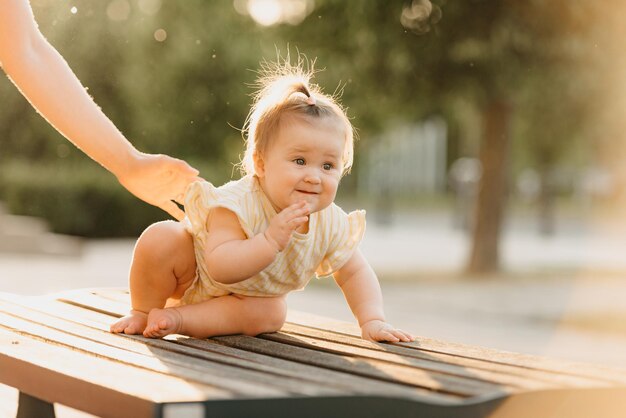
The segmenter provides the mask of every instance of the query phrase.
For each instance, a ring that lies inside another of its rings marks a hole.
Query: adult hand
[[[146,202],[162,209],[178,220],[182,220],[185,214],[173,201],[181,203],[186,189],[189,184],[200,179],[198,176],[199,172],[184,161],[164,155],[139,153],[128,168],[122,174],[118,175],[118,181],[133,194]]]

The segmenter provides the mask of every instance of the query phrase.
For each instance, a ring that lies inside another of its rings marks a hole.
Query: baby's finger
[[[398,342],[401,340],[400,339],[388,331],[381,331],[379,335],[382,338],[379,340],[385,341],[394,342]]]
[[[306,202],[302,201],[298,203],[290,206],[285,212],[285,216],[291,218],[309,214],[309,210],[308,205]]]
[[[288,207],[283,210],[286,211],[292,211],[297,210],[301,208],[306,207],[307,204],[306,201],[302,200],[288,206]]]
[[[308,219],[308,213],[306,212],[298,211],[291,214],[285,220],[286,222],[290,224],[296,222],[294,223],[300,224],[307,221]]]
[[[393,335],[397,337],[400,341],[405,342],[409,342],[414,340],[408,335],[408,334],[401,330],[400,330],[397,329],[392,331]]]
[[[308,216],[300,216],[300,217],[292,219],[289,222],[288,220],[288,224],[292,229],[296,229],[297,228],[308,221]]]
[[[403,331],[403,332],[407,337],[409,340],[409,342],[413,342],[414,341],[418,338],[417,337],[409,333]]]

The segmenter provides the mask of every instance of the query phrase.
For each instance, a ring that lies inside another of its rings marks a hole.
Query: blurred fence
[[[446,189],[447,175],[447,127],[445,121],[440,118],[433,118],[417,124],[406,124],[383,133],[373,141],[374,145],[370,148],[364,164],[360,165],[358,188],[359,192],[373,196],[394,196],[443,193]]]

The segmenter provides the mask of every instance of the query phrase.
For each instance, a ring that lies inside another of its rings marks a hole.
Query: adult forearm
[[[254,237],[249,239],[228,241],[218,246],[207,254],[207,269],[212,279],[221,283],[230,284],[239,282],[249,278],[257,274],[272,263],[276,256],[276,249],[267,240],[264,234],[259,234]]]
[[[0,5],[0,61],[4,70],[20,91],[46,120],[69,140],[95,160],[119,177],[124,175],[132,164],[138,159],[139,154],[93,101],[61,55],[47,41],[38,29],[30,6],[27,0],[1,0]]]
[[[140,154],[125,138],[94,102],[60,55],[45,40],[41,40],[29,51],[25,51],[23,57],[17,58],[14,65],[6,64],[5,69],[8,75],[31,104],[53,127],[84,152],[118,177],[128,170],[133,160]]]

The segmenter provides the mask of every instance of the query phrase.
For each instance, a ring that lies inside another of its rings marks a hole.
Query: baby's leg
[[[244,334],[252,336],[260,334],[278,331],[284,323],[287,310],[285,296],[275,297],[246,297],[238,295],[229,295],[216,298],[200,303],[165,309],[153,309],[149,314],[144,336],[156,338],[174,333],[178,333],[200,338],[223,335]]]
[[[192,238],[180,223],[171,221],[165,221],[154,224],[147,228],[137,241],[134,251],[130,272],[130,289],[132,308],[130,314],[122,318],[111,325],[110,330],[115,333],[140,334],[145,330],[150,309],[164,307],[168,298],[180,299],[195,277],[196,265]]]

